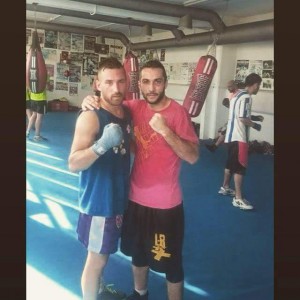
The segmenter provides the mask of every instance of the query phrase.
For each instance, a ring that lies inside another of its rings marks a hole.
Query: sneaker
[[[134,290],[133,293],[126,298],[128,300],[148,300],[148,290],[147,293],[145,295],[141,296],[138,292]]]
[[[30,134],[30,131],[26,131],[26,138],[29,138]]]
[[[249,210],[253,209],[253,206],[245,199],[239,199],[233,198],[232,204],[234,205],[232,206],[239,207],[241,209],[245,210]]]
[[[215,151],[217,148],[218,147],[214,144],[208,145],[210,144],[205,144],[206,148],[211,152],[215,152]]]
[[[38,142],[43,141],[47,141],[47,139],[39,135],[38,137],[37,135],[33,137],[33,141]]]
[[[115,285],[113,284],[106,284],[108,285],[104,285],[102,292],[99,293],[97,299],[100,300],[123,300],[127,299],[126,296],[126,294],[122,292],[117,290],[113,287]]]
[[[235,191],[233,189],[229,188],[220,187],[220,191],[219,189],[218,193],[224,195],[235,196]]]

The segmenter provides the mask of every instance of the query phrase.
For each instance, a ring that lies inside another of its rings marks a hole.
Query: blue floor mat
[[[184,261],[185,279],[184,300],[204,299],[219,300],[273,300],[274,296],[273,274],[274,270],[274,156],[253,153],[249,157],[249,164],[243,186],[245,196],[256,208],[252,211],[243,211],[231,205],[232,198],[218,194],[223,178],[223,173],[226,157],[226,146],[223,145],[212,154],[203,145],[212,141],[200,141],[200,160],[194,165],[183,162],[180,177],[184,197],[185,219]],[[27,167],[26,246],[27,264],[30,268],[27,274],[27,293],[35,294],[29,299],[58,299],[71,300],[81,299],[80,278],[86,255],[86,251],[77,240],[75,231],[77,219],[77,192],[78,176],[68,171],[67,161],[75,127],[77,112],[49,112],[44,119],[42,133],[49,141],[37,143],[27,139]],[[132,291],[133,285],[130,260],[119,252],[111,256],[105,272],[105,280],[128,294]],[[166,300],[165,278],[163,274],[151,272],[149,279],[150,300]],[[39,289],[43,281],[48,280],[57,285],[49,285],[49,290]],[[41,283],[33,282],[37,280],[34,272],[38,272]],[[62,296],[66,291],[68,296]]]

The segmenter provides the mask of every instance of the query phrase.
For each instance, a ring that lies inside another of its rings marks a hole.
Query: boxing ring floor
[[[203,144],[207,141],[201,141],[200,148],[201,153],[199,161],[193,166],[183,162],[180,179],[183,188],[186,227],[185,231],[184,254],[185,283],[184,300],[273,300],[274,294],[274,156],[252,153],[249,158],[249,166],[244,181],[244,190],[246,197],[256,208],[252,211],[243,211],[232,206],[230,197],[219,195],[218,190],[223,180],[223,171],[226,158],[226,150],[224,145],[214,153],[210,153]],[[77,191],[78,175],[68,171],[67,161],[73,136],[77,112],[48,112],[44,119],[42,134],[50,140],[38,144],[27,139],[26,146],[26,172],[27,190],[26,213],[26,264],[27,300],[49,299],[81,300],[80,279],[86,255],[86,251],[77,240],[75,232],[77,220]],[[133,288],[130,259],[118,252],[111,256],[105,271],[105,280],[128,294]],[[150,300],[166,300],[166,290],[164,276],[158,273],[150,272],[149,283]]]

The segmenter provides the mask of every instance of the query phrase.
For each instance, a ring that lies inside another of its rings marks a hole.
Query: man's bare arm
[[[90,167],[95,161],[99,156],[92,150],[92,146],[94,143],[96,134],[99,130],[99,124],[98,119],[95,113],[91,111],[82,112],[78,118],[76,124],[74,136],[69,157],[68,162],[70,171],[74,172],[78,172],[86,169]]]
[[[259,131],[261,130],[261,125],[250,120],[252,119],[248,118],[240,118],[240,121],[244,124],[253,128]]]

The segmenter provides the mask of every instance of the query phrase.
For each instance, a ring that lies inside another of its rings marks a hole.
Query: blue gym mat
[[[243,211],[233,206],[231,197],[219,195],[218,191],[223,181],[223,173],[226,157],[226,146],[222,146],[214,153],[209,152],[203,144],[212,141],[200,141],[200,160],[194,165],[183,162],[180,178],[184,195],[185,221],[184,261],[185,279],[184,300],[206,299],[211,300],[274,300],[274,157],[270,155],[254,154],[249,155],[249,164],[243,186],[245,196],[256,208],[252,211]],[[26,165],[27,169],[26,234],[27,296],[28,300],[53,299],[76,300],[81,299],[80,279],[87,252],[77,240],[75,229],[77,221],[77,195],[78,175],[68,171],[67,161],[75,127],[77,112],[48,112],[43,121],[42,133],[49,141],[37,143],[27,139]],[[105,283],[114,283],[115,287],[129,294],[133,288],[130,259],[119,252],[111,256],[105,271]],[[149,300],[166,300],[165,278],[163,274],[151,272],[149,279]]]

